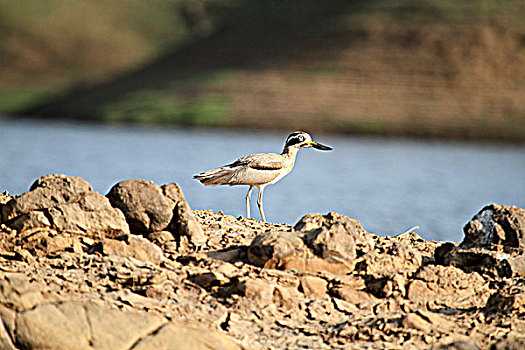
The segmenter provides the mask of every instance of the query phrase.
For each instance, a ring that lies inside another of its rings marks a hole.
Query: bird
[[[307,132],[301,131],[295,131],[288,136],[281,154],[273,153],[260,153],[244,156],[229,164],[194,175],[193,178],[196,179],[206,186],[212,186],[227,185],[231,186],[240,185],[248,185],[249,187],[246,197],[246,208],[247,218],[250,218],[250,201],[253,188],[257,186],[258,192],[257,204],[263,222],[266,222],[263,207],[263,193],[266,186],[273,184],[280,180],[292,170],[294,166],[297,153],[301,148],[308,148],[312,147],[319,150],[328,151],[333,148],[313,141],[311,136]]]

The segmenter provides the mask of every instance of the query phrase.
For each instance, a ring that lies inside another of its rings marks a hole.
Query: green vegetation
[[[228,116],[229,100],[224,97],[215,97],[199,98],[183,102],[174,97],[161,92],[149,91],[141,91],[130,94],[121,100],[104,107],[100,114],[100,119],[109,122],[130,122],[142,124],[172,124],[198,126],[217,126],[228,125],[230,121]]]
[[[29,85],[18,88],[15,87],[3,90],[0,90],[0,113],[10,114],[22,110],[28,106],[41,103],[50,97],[49,89],[44,87],[34,86]]]

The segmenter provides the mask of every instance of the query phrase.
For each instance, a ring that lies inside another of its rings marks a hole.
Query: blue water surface
[[[335,149],[329,153],[308,149],[300,151],[293,171],[279,182],[266,188],[264,195],[265,213],[268,221],[294,223],[307,213],[334,211],[359,220],[368,231],[384,235],[401,233],[414,226],[420,226],[419,233],[426,239],[462,241],[462,226],[486,204],[495,203],[525,207],[525,145],[391,139],[321,134],[313,134],[314,139]],[[160,185],[176,181],[182,188],[192,208],[219,211],[236,216],[245,215],[246,186],[224,187],[205,187],[191,177],[196,173],[229,163],[241,156],[261,152],[281,152],[287,132],[272,132],[214,129],[163,128],[22,120],[0,119],[0,190],[18,194],[27,191],[35,179],[45,174],[60,173],[82,177],[92,184],[95,190],[105,195],[117,181],[132,178],[144,178]],[[251,214],[259,218],[255,202],[256,194],[254,189]]]

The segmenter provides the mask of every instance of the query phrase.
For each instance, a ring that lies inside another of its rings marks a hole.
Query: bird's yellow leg
[[[266,222],[264,213],[262,200],[263,198],[263,192],[265,187],[264,185],[262,186],[257,186],[259,192],[258,195],[257,203],[261,216],[263,222]]]
[[[247,217],[245,218],[250,218],[250,203],[251,193],[253,189],[254,186],[250,186],[250,187],[246,196],[246,207]]]

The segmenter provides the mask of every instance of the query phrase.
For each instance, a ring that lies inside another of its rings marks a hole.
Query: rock
[[[307,248],[302,239],[304,233],[290,232],[273,231],[256,236],[247,250],[248,259],[252,264],[272,269],[277,269],[287,271],[292,270],[310,272],[320,272],[325,271],[339,274],[343,274],[353,270],[353,264],[344,262],[333,262],[317,257]]]
[[[162,186],[162,190],[165,196],[174,203],[173,218],[170,224],[170,230],[179,236],[185,236],[189,237],[192,243],[198,245],[203,244],[207,241],[201,226],[196,219],[194,214],[186,200],[182,191],[179,185],[175,183],[171,183]]]
[[[516,312],[519,314],[525,313],[525,283],[513,284],[508,282],[491,295],[487,301],[485,308],[488,313],[494,313],[506,315],[512,314],[512,312]]]
[[[5,326],[5,325],[1,319],[0,320],[0,349],[7,350],[17,350],[11,339],[11,336]]]
[[[123,212],[132,233],[137,234],[145,234],[166,229],[171,221],[173,215],[171,203],[164,195],[160,187],[154,183],[141,179],[131,179],[122,181],[113,186],[106,196],[114,207],[118,208]]]
[[[171,349],[185,349],[206,350],[210,349],[219,350],[242,350],[243,348],[237,344],[227,336],[219,332],[197,327],[194,325],[188,325],[171,323],[161,328],[158,332],[140,340],[133,348],[133,350],[148,350]]]
[[[422,257],[416,250],[408,254],[402,249],[395,249],[397,250],[380,253],[373,251],[364,255],[356,261],[356,270],[363,274],[366,280],[367,291],[380,298],[384,298],[394,296],[404,297],[406,293],[406,279],[420,268],[422,264]]]
[[[320,257],[328,261],[333,262],[350,261],[356,258],[355,241],[353,235],[356,233],[352,231],[355,225],[349,225],[348,222],[341,222],[339,221],[328,227],[324,226],[318,229],[309,232],[305,237],[305,241],[308,246],[313,249],[313,252]]]
[[[445,243],[436,249],[435,256],[436,263],[448,266],[455,266],[469,272],[475,271],[481,274],[492,276],[509,277],[525,276],[525,254],[516,252],[514,253],[503,253],[496,250],[491,250],[483,248],[474,247],[466,248],[450,243]]]
[[[452,337],[448,336],[441,340],[436,344],[432,348],[432,350],[480,350],[480,347],[473,343],[471,341],[468,337],[464,336],[458,336]]]
[[[46,215],[51,218],[52,228],[58,231],[76,232],[87,236],[100,238],[105,237],[114,237],[118,235],[125,234],[129,232],[123,216],[121,212],[111,207],[109,201],[103,196],[96,192],[92,192],[83,197],[77,202],[69,204],[64,204],[49,208]]]
[[[10,220],[22,214],[28,213],[32,211],[48,208],[56,206],[57,204],[72,203],[76,202],[85,195],[92,192],[92,186],[80,177],[61,175],[46,175],[36,180],[31,186],[29,191],[18,197],[15,197],[2,207],[2,223]]]
[[[404,318],[401,324],[405,327],[415,329],[421,331],[425,333],[430,333],[432,329],[432,325],[427,321],[424,319],[419,315],[415,313],[408,313]]]
[[[12,339],[15,329],[16,312],[4,306],[0,305],[0,349],[16,350],[15,349]]]
[[[30,284],[27,277],[23,274],[19,273],[2,273],[0,276],[0,304],[13,309],[21,310],[33,308],[44,300],[44,298],[40,291],[40,286],[35,284]]]
[[[143,261],[150,262],[157,265],[161,263],[163,259],[163,252],[158,246],[148,240],[138,236],[132,235],[125,235],[120,240],[112,239],[106,239],[102,241],[102,252],[107,255],[113,255],[126,258],[130,258],[131,257]]]
[[[498,340],[498,341],[491,345],[490,350],[521,350],[525,349],[525,337],[521,336],[513,336],[515,337],[511,337],[504,339]]]
[[[264,302],[269,303],[273,301],[273,297],[275,286],[267,283],[262,280],[258,279],[247,279],[241,283],[241,290],[247,298],[255,300],[260,302]]]
[[[355,305],[372,300],[377,299],[373,295],[364,291],[357,290],[349,286],[343,285],[338,285],[331,287],[330,292],[334,297],[338,298]]]
[[[192,281],[203,288],[207,288],[215,286],[220,286],[225,284],[229,282],[229,279],[219,272],[213,272],[208,272],[200,273],[190,277],[191,282]]]
[[[307,257],[307,249],[302,240],[296,233],[274,231],[259,235],[253,240],[247,251],[248,260],[253,264],[257,266],[265,266],[270,261],[272,265],[276,265],[278,261],[280,261],[290,257],[303,258]]]
[[[445,305],[452,308],[484,307],[488,298],[490,293],[484,279],[477,272],[466,273],[459,269],[451,266],[440,266],[428,265],[419,270],[413,277],[407,288],[407,297],[408,299],[421,305],[424,305],[429,302]]]
[[[66,302],[58,304],[42,304],[31,310],[26,311],[19,314],[16,321],[16,336],[17,342],[22,348],[39,349],[55,349],[59,350],[74,349],[120,349],[129,348],[142,338],[147,336],[167,322],[161,317],[121,311],[102,307],[92,303]]]
[[[43,211],[32,211],[23,214],[13,219],[14,220],[10,223],[9,227],[19,232],[23,232],[29,230],[37,228],[50,228],[52,225],[49,219]]]
[[[464,240],[461,244],[462,247],[487,247],[494,244],[517,248],[525,248],[525,209],[509,206],[492,204],[485,207],[468,222],[463,229],[465,234]]]
[[[317,214],[310,214],[306,215],[298,221],[294,227],[295,231],[309,232],[306,240],[307,244],[317,237],[324,230],[323,234],[320,238],[320,241],[330,242],[330,246],[319,246],[313,242],[309,246],[317,246],[316,248],[318,255],[323,256],[323,252],[326,248],[327,255],[333,254],[333,258],[340,259],[339,255],[342,255],[346,260],[353,259],[356,249],[361,254],[371,251],[374,246],[374,242],[370,234],[365,231],[359,221],[337,213],[331,212],[325,215]],[[333,236],[333,240],[342,240],[341,245],[335,242],[330,240],[328,236]],[[348,247],[343,245],[348,243]]]
[[[294,230],[299,231],[311,231],[316,230],[323,227],[329,227],[335,223],[341,221],[345,221],[353,223],[356,230],[363,230],[361,224],[356,220],[351,219],[348,217],[334,212],[330,212],[324,215],[320,214],[308,214],[302,217],[294,226]]]
[[[273,300],[276,305],[280,308],[287,310],[296,310],[298,306],[299,302],[299,293],[297,289],[293,287],[287,287],[279,285],[275,285],[275,289],[273,295]]]
[[[121,211],[112,207],[107,199],[98,193],[91,190],[91,186],[81,178],[62,175],[48,175],[37,180],[31,187],[30,191],[9,201],[2,209],[2,215],[8,226],[20,232],[33,230],[41,228],[49,228],[59,232],[66,232],[98,238],[109,237],[129,233],[129,228]]]
[[[413,233],[390,237],[381,237],[347,228],[351,219],[334,213],[307,216],[298,232],[288,225],[267,223],[197,210],[193,213],[208,241],[195,252],[188,236],[173,232],[174,217],[166,229],[149,233],[146,237],[129,234],[100,238],[52,229],[54,219],[45,208],[20,214],[6,222],[12,226],[20,219],[21,232],[0,223],[0,349],[119,349],[208,348],[291,349],[304,348],[335,349],[374,348],[454,349],[522,348],[520,341],[525,333],[524,306],[523,250],[510,246],[471,247],[443,244],[425,240]],[[163,187],[162,193],[174,211],[180,188],[176,185]],[[93,195],[91,190],[71,202],[52,205],[55,209],[75,205]],[[354,254],[332,241],[345,239],[352,236],[355,247]],[[502,278],[497,269],[507,272],[511,278]]]
[[[8,194],[7,191],[4,193],[0,193],[0,206],[1,206],[5,204],[13,198],[13,196]],[[2,217],[1,212],[2,212],[0,209],[0,222],[2,221]]]
[[[322,278],[311,276],[304,276],[300,278],[300,286],[303,293],[307,298],[314,298],[322,296],[326,293],[327,289],[328,282]]]
[[[525,253],[523,253],[519,255],[515,255],[510,258],[507,259],[508,264],[510,268],[510,276],[512,276],[517,277],[515,276],[525,277]]]

